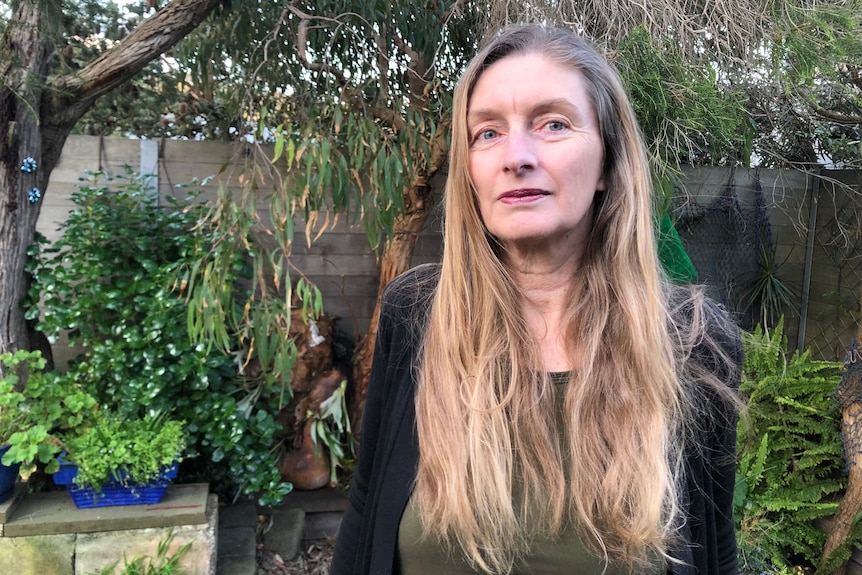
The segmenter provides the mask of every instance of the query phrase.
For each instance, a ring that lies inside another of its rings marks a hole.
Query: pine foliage
[[[738,437],[739,462],[734,502],[742,565],[751,571],[777,573],[792,567],[814,568],[818,563],[826,536],[815,524],[815,520],[832,515],[837,509],[847,481],[841,436],[841,412],[833,396],[840,379],[840,363],[811,359],[810,352],[787,354],[782,320],[771,333],[759,327],[744,337],[746,355],[741,391],[748,405],[747,417],[741,418]]]

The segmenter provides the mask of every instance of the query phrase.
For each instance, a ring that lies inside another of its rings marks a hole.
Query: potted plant
[[[46,362],[39,351],[21,351],[0,354],[0,363],[3,375],[0,379],[0,450],[2,454],[0,473],[5,482],[0,481],[0,501],[4,501],[12,495],[19,470],[21,465],[46,464],[46,471],[51,472],[57,468],[56,456],[62,449],[56,434],[63,430],[74,429],[87,420],[96,408],[96,400],[82,389],[54,372],[44,372]]]
[[[54,475],[55,483],[66,486],[77,507],[84,508],[117,505],[148,504],[158,503],[162,498],[169,483],[175,478],[186,442],[183,422],[170,419],[164,414],[150,412],[140,418],[123,417],[116,413],[103,410],[96,414],[92,425],[69,431],[61,436],[64,451],[59,458],[60,468]]]

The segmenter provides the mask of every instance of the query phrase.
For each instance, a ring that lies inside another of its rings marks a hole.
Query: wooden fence
[[[779,277],[795,291],[795,303],[786,309],[786,330],[791,347],[809,346],[819,358],[841,359],[862,317],[859,304],[862,291],[862,205],[860,172],[826,171],[818,178],[800,172],[719,168],[689,169],[673,200],[682,240],[699,273],[699,281],[708,285],[712,295],[737,312],[742,323],[751,322],[744,308],[746,290],[756,276],[759,257],[757,243],[766,237],[774,245]],[[206,197],[215,198],[220,185],[238,195],[246,184],[251,161],[271,154],[271,148],[217,142],[133,140],[84,136],[70,136],[44,196],[38,229],[51,240],[58,238],[58,227],[72,208],[71,194],[89,170],[122,176],[127,166],[135,173],[152,174],[149,183],[160,198],[185,195],[179,185],[199,181]],[[325,311],[341,319],[337,326],[351,336],[359,335],[368,327],[377,291],[378,260],[368,244],[363,226],[349,224],[347,217],[340,217],[337,224],[309,247],[300,239],[293,248],[292,263],[322,290]],[[414,253],[413,264],[438,260],[441,252],[439,207],[429,220]],[[262,189],[268,189],[277,173],[263,174]],[[69,353],[60,346],[54,348],[60,366]]]

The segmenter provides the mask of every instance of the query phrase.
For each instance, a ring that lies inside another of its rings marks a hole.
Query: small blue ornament
[[[41,193],[38,188],[33,187],[28,194],[29,203],[33,204],[37,203],[41,197]]]
[[[21,171],[28,173],[32,173],[36,171],[37,167],[37,163],[32,157],[28,157],[23,160],[23,162],[21,167]]]

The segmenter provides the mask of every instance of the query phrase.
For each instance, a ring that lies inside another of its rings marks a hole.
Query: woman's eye
[[[563,131],[566,127],[564,123],[560,121],[550,121],[544,126],[550,131]]]
[[[497,131],[490,129],[487,129],[480,131],[476,139],[479,140],[490,140],[497,137]]]

